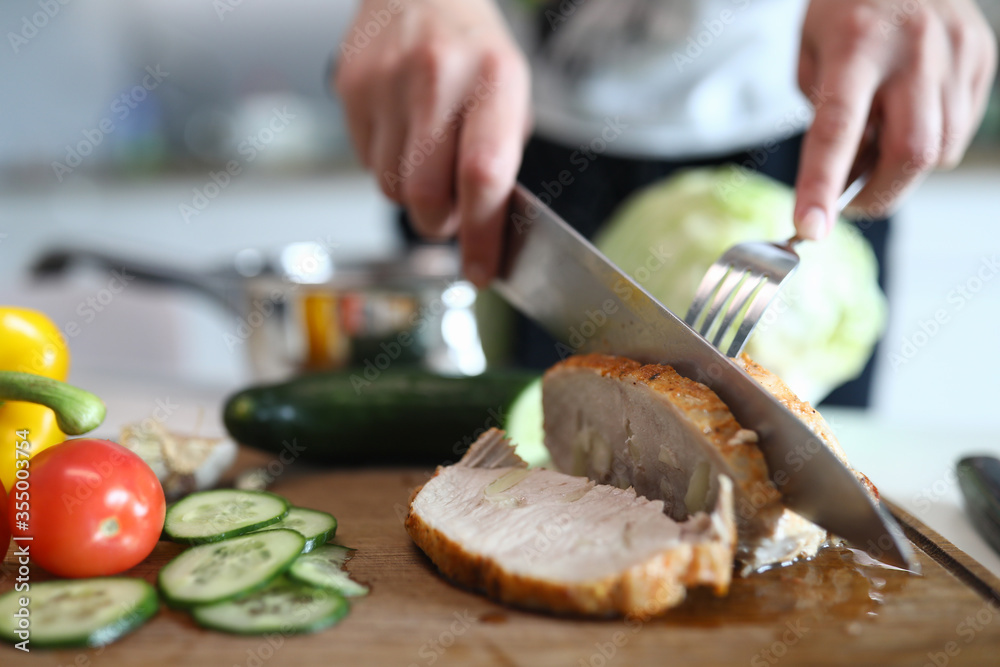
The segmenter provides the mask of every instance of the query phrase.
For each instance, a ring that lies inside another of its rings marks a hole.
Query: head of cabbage
[[[779,182],[736,166],[688,170],[640,190],[624,202],[597,234],[595,243],[608,257],[678,316],[684,316],[699,284],[709,266],[734,244],[754,240],[782,241],[793,235],[794,191]],[[783,379],[800,398],[816,403],[839,385],[859,375],[886,323],[886,300],[877,283],[878,264],[870,245],[852,224],[841,219],[827,240],[799,243],[800,267],[784,284],[745,346],[747,354]]]

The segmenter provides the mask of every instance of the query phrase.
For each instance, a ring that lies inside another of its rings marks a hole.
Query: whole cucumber
[[[359,372],[344,371],[309,374],[281,384],[255,386],[236,393],[228,399],[224,408],[224,423],[230,435],[241,444],[310,461],[331,464],[437,464],[456,461],[479,434],[492,427],[503,427],[508,406],[527,385],[539,376],[537,371],[506,370],[489,371],[474,377],[446,377],[419,369],[388,369],[370,381]]]

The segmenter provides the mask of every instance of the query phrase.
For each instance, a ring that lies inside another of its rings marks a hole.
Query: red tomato
[[[0,561],[2,561],[8,549],[11,537],[7,524],[7,496],[2,484],[0,484]]]
[[[52,574],[65,577],[84,577],[113,575],[133,567],[149,555],[161,535],[165,512],[165,500],[161,485],[148,465],[137,455],[114,442],[91,439],[74,439],[44,450],[30,460],[30,495],[26,530],[20,523],[25,517],[17,511],[12,497],[8,510],[13,535],[29,535],[34,537],[29,546],[31,559]]]

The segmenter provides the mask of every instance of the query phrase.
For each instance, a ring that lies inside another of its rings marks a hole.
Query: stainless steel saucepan
[[[395,363],[413,363],[441,373],[475,375],[487,366],[475,314],[476,290],[459,276],[459,255],[454,247],[439,245],[419,246],[391,260],[348,263],[337,262],[320,243],[292,243],[273,253],[248,248],[214,271],[200,272],[181,270],[168,265],[142,262],[96,250],[54,249],[40,256],[31,270],[36,279],[57,277],[82,264],[107,270],[124,268],[139,281],[196,291],[237,316],[239,324],[230,335],[245,343],[254,375],[261,380],[275,380],[306,371],[354,366],[379,371]]]

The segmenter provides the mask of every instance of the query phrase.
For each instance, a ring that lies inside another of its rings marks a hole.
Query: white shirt
[[[557,5],[526,7],[522,0],[506,2],[505,10],[532,63],[535,128],[540,136],[572,146],[591,143],[611,122],[625,129],[605,148],[609,154],[634,157],[693,158],[727,154],[791,136],[803,130],[812,119],[812,108],[796,86],[796,74],[802,18],[808,0],[564,0]],[[554,29],[544,44],[538,44],[538,15],[540,11]]]

